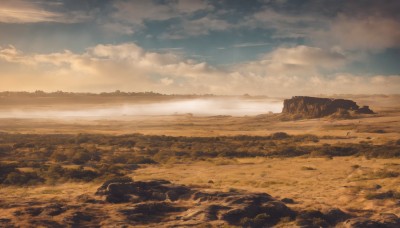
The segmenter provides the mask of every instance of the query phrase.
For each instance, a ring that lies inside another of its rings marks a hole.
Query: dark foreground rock
[[[378,219],[373,219],[362,217],[352,218],[347,220],[343,223],[343,227],[348,228],[396,228],[400,227],[400,219],[397,215],[393,214],[381,214]]]
[[[336,113],[336,114],[344,117],[348,117],[347,115],[350,111],[359,114],[371,114],[375,113],[367,106],[359,107],[354,101],[342,99],[322,98],[302,96],[295,96],[290,99],[284,100],[284,106],[282,112],[284,114],[295,116],[297,118],[318,118],[331,115]]]
[[[109,182],[107,186],[102,186],[97,190],[96,195],[106,195],[106,201],[110,203],[137,202],[148,201],[162,201],[167,200],[174,201],[178,200],[182,197],[191,193],[190,189],[184,186],[175,185],[167,181],[163,180],[156,180],[144,182],[140,181],[132,182]]]
[[[287,218],[292,221],[295,217],[296,213],[280,201],[275,199],[269,195],[264,193],[230,192],[207,192],[197,191],[181,185],[176,185],[164,180],[121,182],[115,181],[116,182],[109,181],[104,185],[99,188],[96,194],[105,196],[105,200],[109,203],[129,203],[130,206],[119,211],[122,214],[133,224],[144,224],[147,222],[160,222],[172,217],[177,218],[183,222],[188,221],[196,221],[201,223],[213,221],[223,221],[228,224],[232,225],[253,227],[264,226],[271,226],[277,223],[283,218]]]
[[[357,217],[337,208],[333,208],[320,211],[311,209],[307,210],[293,209],[297,207],[296,201],[289,199],[279,200],[266,193],[257,193],[237,190],[228,192],[210,191],[203,189],[190,188],[187,186],[174,184],[166,180],[134,181],[129,178],[116,178],[106,182],[98,188],[96,194],[86,193],[74,198],[70,201],[50,202],[42,205],[32,204],[20,204],[11,216],[6,218],[0,218],[0,227],[13,227],[20,220],[26,219],[25,225],[17,227],[150,227],[273,227],[345,227],[349,228],[366,227],[400,227],[400,219],[394,214],[381,214],[370,217]]]

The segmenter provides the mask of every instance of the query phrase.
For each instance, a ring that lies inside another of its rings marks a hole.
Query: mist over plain
[[[175,115],[191,114],[197,116],[214,116],[219,115],[242,116],[252,116],[261,114],[265,114],[270,112],[277,113],[281,111],[283,106],[282,101],[266,98],[261,99],[225,98],[198,98],[194,99],[175,100],[161,101],[151,101],[144,103],[130,103],[113,104],[107,103],[103,104],[73,105],[51,105],[47,106],[35,105],[27,107],[15,107],[8,109],[4,109],[0,111],[0,118],[70,118],[77,119],[81,118],[112,119],[127,116],[152,116]]]

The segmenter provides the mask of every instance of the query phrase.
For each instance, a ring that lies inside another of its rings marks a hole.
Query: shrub
[[[36,184],[41,183],[45,180],[44,179],[38,176],[36,172],[23,172],[16,171],[9,173],[6,178],[3,182],[4,184],[15,185],[32,185]]]
[[[17,172],[16,167],[17,169],[17,165],[15,164],[10,164],[0,163],[0,183],[1,183],[6,179],[8,174],[13,172]]]
[[[283,132],[277,132],[275,133],[274,133],[271,135],[271,139],[279,140],[283,139],[286,139],[290,137],[287,133]]]
[[[12,151],[13,148],[10,146],[4,145],[0,145],[0,155],[3,154],[5,154],[11,151]]]
[[[51,165],[48,169],[46,174],[49,178],[53,179],[57,179],[63,177],[63,175],[65,172],[64,168],[60,165],[56,164],[58,165]]]
[[[380,170],[373,173],[372,176],[374,178],[380,179],[387,178],[392,178],[399,177],[400,175],[400,173],[399,172],[383,169],[384,170]]]
[[[302,166],[301,169],[302,170],[316,170],[316,168],[306,166]]]
[[[400,192],[390,191],[386,191],[388,192],[378,193],[370,193],[366,195],[366,199],[372,200],[373,199],[400,199]]]
[[[75,164],[84,164],[90,160],[91,160],[92,156],[92,154],[84,150],[83,151],[79,151],[75,152],[75,153],[72,158],[72,162]]]
[[[57,162],[63,162],[68,160],[67,154],[66,156],[64,153],[60,152],[54,152],[51,156],[52,159]]]
[[[298,135],[294,136],[294,142],[319,142],[319,140],[318,136],[310,134],[306,134],[302,135]]]
[[[79,180],[86,181],[90,181],[100,176],[99,173],[96,172],[91,170],[85,170],[82,168],[78,169],[65,169],[65,173],[64,176],[65,177],[68,179]]]

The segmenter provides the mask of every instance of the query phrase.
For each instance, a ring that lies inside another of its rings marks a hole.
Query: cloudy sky
[[[400,1],[396,0],[246,0],[53,0],[1,0],[0,8],[0,91],[40,90],[51,91],[82,91],[95,92],[120,90],[127,91],[153,91],[162,93],[197,94],[209,93],[218,94],[242,94],[279,96],[348,93],[354,94],[399,93],[400,87]]]

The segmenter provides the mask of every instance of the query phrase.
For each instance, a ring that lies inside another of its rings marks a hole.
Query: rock
[[[324,217],[327,222],[332,225],[336,225],[336,224],[344,221],[350,218],[351,216],[348,214],[344,212],[339,209],[335,208],[331,209],[329,209],[325,211],[324,212]]]
[[[220,205],[215,205],[214,204],[207,206],[207,207],[204,212],[204,217],[203,219],[207,221],[211,221],[218,220],[218,213],[220,210],[229,209],[229,207],[225,207]]]
[[[383,213],[385,214],[381,214],[379,219],[378,220],[382,225],[382,227],[392,228],[396,228],[400,227],[400,218],[396,215],[392,213]]]
[[[106,190],[107,190],[108,185],[112,183],[126,183],[133,182],[133,179],[129,177],[123,176],[124,177],[119,177],[113,178],[104,182],[97,190],[95,194],[98,195],[104,195]]]
[[[283,198],[281,201],[287,204],[293,204],[296,202],[292,199],[288,198]]]
[[[107,195],[105,199],[107,201],[105,202],[112,203],[122,203],[131,201],[132,197],[129,195],[114,195],[110,194],[108,195]]]
[[[135,193],[135,185],[133,182],[130,182],[126,183],[110,183],[107,187],[106,193],[109,195],[118,196],[123,196],[127,194],[131,194]]]
[[[222,215],[222,219],[226,221],[230,224],[237,224],[239,223],[241,219],[248,217],[253,217],[256,215],[251,216],[251,214],[247,212],[246,211],[245,209],[241,208],[237,208],[228,211]]]
[[[179,199],[184,195],[191,192],[189,188],[182,186],[174,185],[167,181],[161,180],[155,180],[151,181],[147,181],[127,182],[122,183],[120,182],[114,182],[108,181],[99,188],[96,193],[98,195],[106,195],[106,201],[112,203],[119,203],[132,201],[137,202],[153,200],[154,201],[163,201],[167,199],[171,201],[175,201]]]
[[[44,214],[52,216],[56,216],[61,214],[65,212],[66,210],[67,212],[67,208],[65,207],[61,204],[53,204],[46,206],[44,209]]]
[[[93,216],[87,213],[79,211],[77,211],[72,214],[72,215],[65,218],[64,217],[64,222],[73,226],[76,226],[83,222],[90,222],[93,218]]]
[[[186,209],[180,207],[176,207],[173,205],[169,203],[165,202],[148,202],[144,203],[141,203],[137,204],[132,207],[120,210],[119,212],[123,214],[127,217],[128,220],[140,223],[143,223],[151,221],[157,221],[161,220],[164,215],[168,213],[177,212],[179,212]]]
[[[167,181],[159,180],[152,181],[120,182],[108,182],[98,189],[98,194],[106,196],[106,201],[113,203],[130,202],[130,204],[122,205],[123,209],[118,210],[126,219],[129,225],[152,225],[162,222],[167,222],[172,225],[177,224],[184,226],[198,226],[206,223],[245,227],[272,227],[276,225],[284,225],[288,222],[292,225],[296,225],[300,227],[333,227],[341,225],[345,227],[399,227],[399,218],[393,214],[381,215],[379,219],[353,218],[348,214],[336,208],[329,209],[322,212],[317,210],[310,210],[297,212],[288,207],[284,203],[294,203],[293,199],[285,198],[280,201],[265,193],[254,193],[242,191],[214,192],[196,191],[182,185],[175,185]],[[83,226],[81,222],[90,221],[91,217],[87,218],[81,214],[75,214],[67,218],[68,223]]]
[[[166,195],[167,199],[172,200],[170,201],[175,201],[179,199],[184,195],[190,192],[190,189],[183,187],[178,186],[166,192]]]
[[[351,219],[345,221],[343,225],[344,225],[345,228],[374,228],[381,227],[382,224],[378,222],[367,218],[362,217],[359,217]]]
[[[396,228],[400,227],[400,219],[397,215],[390,213],[383,213],[385,214],[381,214],[378,218],[374,218],[375,220],[367,218],[361,217],[351,219],[347,220],[342,224],[346,228],[373,228],[377,227],[382,228]]]
[[[221,199],[221,198],[227,201],[231,200],[232,199],[228,197],[232,195],[230,193],[220,192],[206,193],[208,192],[196,192],[192,195],[192,199],[200,202],[209,201],[217,201]]]
[[[296,219],[296,224],[301,227],[329,227],[329,223],[325,220],[325,215],[319,211],[315,210],[309,210],[307,211],[303,211],[299,213]]]
[[[368,107],[370,106],[364,106],[362,107],[357,110],[356,109],[356,113],[361,114],[374,114],[374,112]]]
[[[245,221],[252,223],[257,216],[261,214],[265,214],[266,218],[262,225],[271,226],[277,223],[281,218],[285,217],[289,217],[293,218],[295,216],[295,212],[290,209],[283,203],[278,201],[274,201],[269,195],[265,194],[255,194],[241,195],[239,194],[236,196],[238,199],[231,201],[230,205],[233,209],[229,210],[226,212],[222,213],[221,219],[226,221],[232,225],[239,225]]]
[[[342,113],[346,114],[349,111],[353,111],[360,114],[373,114],[374,112],[370,110],[368,106],[363,106],[361,109],[354,101],[350,100],[340,99],[322,98],[302,96],[295,96],[290,99],[285,99],[283,109],[281,113],[295,116],[298,118],[318,118],[331,115],[335,113]]]
[[[92,197],[88,194],[83,194],[81,195],[80,195],[76,197],[77,201],[84,203],[100,203],[100,202]]]

